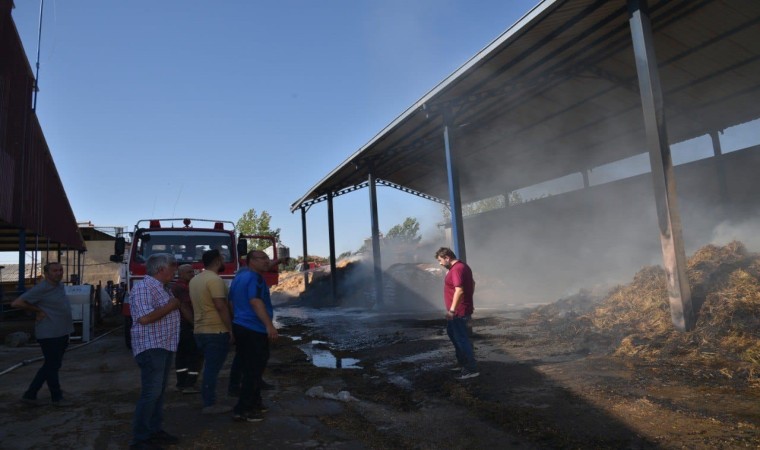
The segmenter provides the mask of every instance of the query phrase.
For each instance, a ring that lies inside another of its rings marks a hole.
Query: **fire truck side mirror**
[[[112,256],[119,257],[119,261],[122,259],[125,252],[126,242],[124,237],[117,237],[114,244],[114,255]]]
[[[246,256],[248,251],[247,239],[241,237],[238,241],[237,246],[238,258],[242,258]]]

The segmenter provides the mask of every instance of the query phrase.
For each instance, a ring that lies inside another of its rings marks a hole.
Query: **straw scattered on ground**
[[[633,358],[662,363],[698,366],[727,378],[760,385],[760,255],[747,251],[743,244],[735,241],[723,246],[708,245],[700,249],[688,260],[687,271],[697,318],[695,329],[689,332],[678,332],[673,327],[667,293],[665,272],[662,268],[653,266],[644,267],[635,276],[631,283],[613,288],[606,296],[600,298],[583,291],[576,295],[535,310],[530,317],[558,334],[584,346],[591,342],[604,342],[607,346],[604,350],[622,358]]]

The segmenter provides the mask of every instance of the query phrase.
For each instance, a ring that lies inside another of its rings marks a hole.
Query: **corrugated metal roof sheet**
[[[643,121],[625,0],[548,0],[541,3],[506,32],[412,106],[293,204],[292,210],[323,200],[327,192],[335,192],[365,182],[371,164],[377,177],[438,198],[448,197],[443,147],[441,110],[450,106],[454,110],[457,133],[454,145],[461,158],[459,165],[462,200],[466,202],[504,193],[644,152]],[[743,0],[663,1],[650,1],[653,31],[665,101],[669,139],[674,143],[719,130],[760,117],[760,2]]]

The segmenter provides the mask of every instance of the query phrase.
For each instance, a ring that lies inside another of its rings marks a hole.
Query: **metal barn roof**
[[[292,211],[326,199],[327,192],[338,195],[366,185],[370,166],[379,182],[440,199],[449,198],[442,129],[444,112],[451,111],[456,132],[453,147],[458,155],[462,202],[468,202],[500,194],[646,152],[644,125],[626,0],[545,0],[413,105],[292,204]],[[649,7],[664,98],[668,134],[671,144],[760,118],[760,2],[747,0],[651,1]]]

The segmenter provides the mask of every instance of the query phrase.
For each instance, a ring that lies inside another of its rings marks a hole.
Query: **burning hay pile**
[[[542,319],[542,323],[565,336],[586,343],[594,337],[604,337],[611,345],[615,355],[623,357],[636,357],[648,360],[700,363],[714,368],[730,378],[735,377],[755,382],[760,381],[760,255],[751,253],[738,241],[722,247],[709,245],[698,250],[688,261],[687,273],[692,291],[694,307],[698,318],[695,330],[685,333],[675,331],[671,321],[664,271],[658,267],[645,267],[636,274],[632,283],[615,288],[603,299],[597,303],[592,299],[580,303],[587,307],[592,303],[594,307],[577,314],[567,314],[565,318],[550,317],[551,309],[535,312],[533,317]]]
[[[287,294],[296,296],[303,292],[305,285],[304,279],[305,277],[303,272],[288,271],[280,273],[279,281],[277,285],[271,287],[271,292],[282,292]],[[307,274],[306,277],[311,277],[311,274]]]

